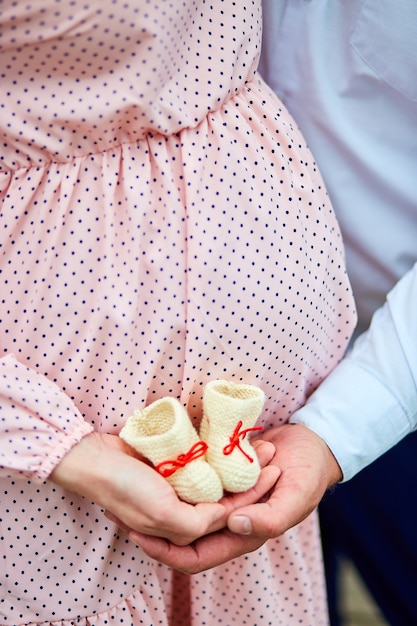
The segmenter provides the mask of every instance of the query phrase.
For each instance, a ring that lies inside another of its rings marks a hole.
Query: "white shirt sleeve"
[[[361,333],[368,328],[372,314],[384,303],[387,293],[417,260],[417,185],[416,166],[417,144],[417,5],[416,0],[378,0],[377,10],[375,2],[359,0],[318,0],[309,2],[300,0],[262,0],[264,16],[264,33],[259,71],[287,107],[302,131],[320,170],[340,224],[345,245],[347,268],[357,305],[359,320],[358,329]]]
[[[312,395],[305,406],[295,413],[290,421],[308,426],[325,440],[341,466],[345,482],[417,428],[417,264],[399,282],[388,295],[386,304],[374,314],[370,329],[358,338],[351,351]]]

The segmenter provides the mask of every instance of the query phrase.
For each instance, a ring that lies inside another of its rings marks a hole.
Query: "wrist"
[[[96,433],[90,433],[74,445],[63,457],[59,463],[50,474],[49,479],[56,484],[71,491],[78,491],[76,487],[83,484],[88,477],[91,478],[91,474],[97,466],[97,456],[96,447],[93,443]]]
[[[311,436],[317,441],[317,445],[321,448],[323,456],[323,464],[326,468],[327,482],[327,489],[339,482],[343,480],[343,472],[338,462],[331,449],[323,438],[314,431],[303,425],[299,425],[300,427],[308,430]]]
[[[117,497],[119,484],[115,477],[119,477],[123,481],[123,468],[128,460],[137,462],[138,456],[118,435],[102,434],[93,432],[84,437],[66,454],[50,475],[50,480],[61,487],[85,497],[104,508],[108,506],[109,501]]]

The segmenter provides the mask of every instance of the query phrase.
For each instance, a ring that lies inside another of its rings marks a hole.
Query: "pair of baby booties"
[[[203,395],[203,414],[199,434],[192,424],[187,412],[178,400],[169,396],[161,398],[141,410],[137,408],[120,432],[120,437],[151,462],[157,471],[166,478],[182,500],[194,504],[201,502],[216,502],[222,498],[224,490],[233,493],[246,491],[256,483],[261,469],[256,455],[247,436],[248,432],[263,429],[254,425],[261,412],[265,399],[264,392],[254,385],[238,384],[224,380],[215,380],[206,384]]]

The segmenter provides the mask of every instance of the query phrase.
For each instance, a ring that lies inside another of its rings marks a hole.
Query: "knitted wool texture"
[[[245,491],[253,486],[257,481],[261,470],[256,454],[249,441],[249,434],[245,429],[252,429],[261,412],[265,399],[264,391],[255,386],[244,384],[237,384],[224,380],[210,381],[206,386],[203,393],[203,417],[200,428],[200,437],[208,443],[207,459],[211,466],[215,469],[221,480],[225,490],[235,493]]]
[[[140,453],[150,460],[155,467],[162,463],[168,467],[174,465],[169,461],[174,461],[186,454],[200,441],[197,432],[193,426],[185,409],[176,398],[164,397],[147,406],[142,410],[137,409],[127,421],[119,436]],[[223,489],[220,480],[215,471],[207,462],[204,455],[193,459],[177,469],[166,478],[181,499],[193,504],[200,502],[216,502],[223,496]]]

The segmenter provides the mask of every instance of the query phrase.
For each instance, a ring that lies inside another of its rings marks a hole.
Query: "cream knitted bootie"
[[[223,496],[223,489],[220,480],[215,471],[207,462],[205,456],[208,444],[199,440],[197,432],[193,426],[185,409],[176,398],[166,397],[158,400],[141,410],[137,409],[134,413],[126,422],[120,433],[121,438],[151,461],[157,471],[166,478],[181,499],[193,504],[200,502],[216,502]]]
[[[262,430],[262,427],[253,427],[261,412],[265,399],[263,391],[257,387],[246,384],[237,384],[223,380],[209,382],[205,387],[203,395],[203,417],[200,429],[200,438],[208,443],[207,460],[219,476],[225,489],[230,492],[243,492],[252,487],[257,481],[261,469],[256,454],[247,437],[248,431]]]

